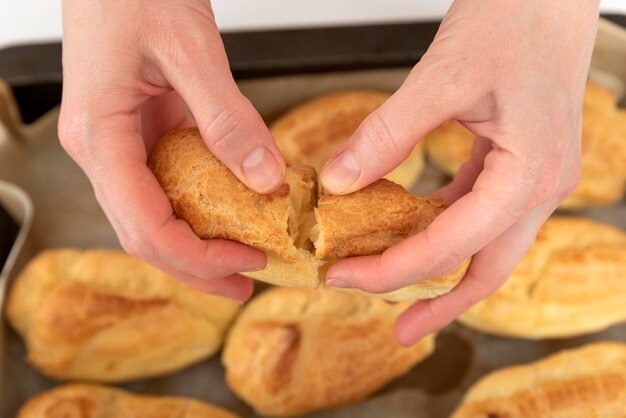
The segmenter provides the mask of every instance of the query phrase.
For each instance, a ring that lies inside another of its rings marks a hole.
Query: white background
[[[218,24],[223,31],[339,25],[367,23],[401,22],[425,20],[442,17],[452,0],[212,0]],[[61,36],[60,0],[0,0],[0,48],[18,44],[59,40]],[[602,11],[626,14],[626,0],[602,0],[601,5]]]

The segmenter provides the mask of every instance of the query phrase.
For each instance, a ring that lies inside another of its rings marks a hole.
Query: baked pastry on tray
[[[313,167],[319,172],[323,166],[350,137],[365,118],[379,107],[389,98],[390,93],[372,90],[350,90],[330,93],[314,98],[291,109],[270,125],[271,132],[288,165],[308,165]],[[424,167],[423,145],[419,143],[405,161],[384,177],[408,189],[419,179]]]
[[[218,407],[194,399],[178,397],[153,396],[137,395],[123,390],[96,385],[82,384],[67,384],[42,393],[31,399],[23,406],[16,418],[158,418],[237,418],[237,416]]]
[[[576,209],[597,206],[605,206],[617,203],[623,198],[626,187],[626,110],[617,108],[617,97],[613,92],[591,81],[587,83],[583,107],[582,142],[582,176],[577,189],[561,204],[560,209]],[[453,176],[463,163],[470,159],[474,135],[455,120],[444,123],[426,137],[426,147],[429,159],[448,175]]]
[[[242,183],[208,150],[197,129],[189,128],[171,132],[161,139],[150,157],[149,164],[157,179],[169,198],[176,216],[188,222],[195,234],[203,239],[218,238],[238,241],[264,251],[268,257],[267,268],[258,272],[243,273],[250,277],[277,285],[310,288],[316,288],[323,284],[324,265],[343,257],[383,253],[385,249],[426,228],[447,206],[439,199],[413,196],[402,187],[383,178],[358,192],[342,196],[321,195],[318,200],[318,188],[315,170],[306,166],[290,167],[287,172],[286,183],[274,193],[260,195],[250,190]],[[430,298],[450,291],[464,275],[469,263],[468,259],[454,271],[444,277],[431,279],[381,296],[390,300],[412,300]]]
[[[8,298],[7,313],[11,325],[24,340],[28,351],[27,361],[45,375],[62,380],[84,380],[108,382],[120,382],[170,373],[210,356],[220,349],[227,329],[240,308],[238,303],[229,299],[199,292],[122,251],[98,250],[59,249],[45,251],[36,256],[17,277]]]
[[[496,292],[473,307],[459,318],[460,322],[472,328],[492,334],[530,339],[565,338],[599,331],[618,323],[626,321],[626,233],[612,226],[584,218],[572,217],[552,217],[541,228],[534,244],[513,271],[508,281]]]
[[[491,373],[481,379],[470,388],[452,418],[614,418],[623,417],[626,411],[626,344],[619,342],[601,342],[591,344],[575,349],[562,351],[538,361],[529,364],[505,368]]]
[[[245,308],[231,329],[222,356],[222,361],[226,369],[226,380],[231,389],[260,414],[272,416],[286,416],[301,415],[314,411],[328,409],[355,402],[369,396],[390,381],[406,373],[415,365],[432,353],[434,346],[434,336],[430,335],[411,347],[401,347],[394,338],[393,325],[398,315],[409,305],[405,302],[391,305],[380,299],[350,293],[288,288],[272,288],[253,299]]]

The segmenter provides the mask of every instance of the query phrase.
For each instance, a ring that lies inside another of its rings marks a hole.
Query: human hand
[[[147,166],[147,157],[160,136],[170,130],[195,123],[187,113],[186,102],[209,149],[247,186],[261,193],[273,191],[283,183],[285,167],[282,157],[262,119],[238,89],[230,73],[228,63],[209,2],[205,0],[181,0],[173,2],[162,0],[63,0],[64,39],[63,44],[64,82],[59,134],[63,147],[85,172],[91,181],[97,198],[126,250],[199,289],[241,300],[249,298],[253,289],[250,280],[235,273],[264,268],[267,259],[263,253],[241,244],[223,240],[201,240],[195,236],[187,223],[176,218],[167,197]]]
[[[451,183],[435,194],[453,204],[424,231],[390,248],[381,255],[345,259],[332,266],[327,273],[327,284],[339,287],[356,287],[374,293],[389,292],[424,279],[443,276],[472,255],[472,263],[465,277],[451,293],[431,300],[417,302],[398,319],[395,332],[401,344],[411,344],[428,333],[438,330],[503,284],[516,264],[533,242],[539,228],[561,202],[574,190],[580,175],[580,148],[582,99],[597,27],[598,0],[548,2],[544,1],[455,0],[427,53],[411,72],[402,86],[387,102],[365,120],[353,136],[326,165],[321,174],[322,184],[332,193],[345,194],[362,188],[389,172],[405,159],[419,140],[445,120],[457,119],[476,135],[471,160],[464,165]]]

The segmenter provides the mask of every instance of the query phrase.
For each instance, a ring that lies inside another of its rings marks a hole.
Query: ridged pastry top
[[[531,364],[507,368],[492,373],[481,379],[468,391],[461,405],[451,418],[618,418],[626,416],[626,345],[618,342],[604,342],[592,344],[576,349],[561,352]]]
[[[495,293],[472,308],[460,318],[463,323],[491,333],[529,338],[548,338],[572,336],[601,330],[613,324],[626,320],[626,233],[612,226],[584,218],[570,217],[553,217],[548,220],[540,230],[534,244],[513,271],[508,281]]]
[[[433,337],[429,336],[412,347],[406,348],[399,346],[393,335],[393,325],[397,317],[408,306],[405,302],[393,305],[372,297],[323,290],[313,291],[303,289],[273,288],[252,300],[244,310],[231,330],[223,354],[222,361],[226,368],[226,378],[230,387],[259,413],[274,416],[300,415],[312,411],[331,408],[362,399],[377,390],[389,381],[403,374],[433,351]]]
[[[121,390],[103,386],[80,384],[72,384],[58,387],[33,398],[20,410],[17,418],[114,418],[118,417],[133,418],[237,418],[237,416],[220,408],[194,399],[177,397],[162,397],[137,395]]]
[[[228,327],[239,309],[237,302],[224,298],[199,292],[137,259],[119,251],[109,250],[95,250],[61,249],[42,252],[31,261],[17,278],[9,294],[7,313],[11,324],[24,339],[28,349],[28,361],[46,375],[59,379],[80,379],[115,382],[157,375],[173,371],[209,356],[218,350]]]

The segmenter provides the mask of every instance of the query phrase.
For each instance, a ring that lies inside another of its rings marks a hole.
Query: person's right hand
[[[63,0],[63,59],[64,75],[62,107],[59,123],[59,137],[64,148],[89,177],[99,202],[113,226],[124,249],[198,289],[242,300],[249,298],[253,289],[250,280],[236,273],[264,268],[266,260],[264,253],[238,243],[221,240],[201,240],[195,236],[187,223],[175,217],[167,197],[146,164],[149,153],[159,137],[167,131],[194,123],[187,111],[187,104],[209,149],[247,186],[260,193],[272,192],[283,183],[285,172],[284,161],[261,117],[239,91],[230,73],[227,59],[209,2],[205,0]]]

